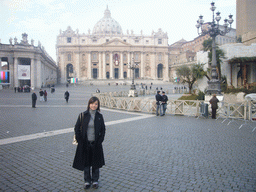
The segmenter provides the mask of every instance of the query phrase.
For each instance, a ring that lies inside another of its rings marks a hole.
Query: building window
[[[128,64],[124,63],[124,67],[125,66]]]
[[[139,54],[137,53],[135,53],[135,61],[138,61],[139,59]]]
[[[95,53],[94,52],[92,56],[94,57],[91,59],[96,60],[97,60],[97,54]]]
[[[125,73],[123,75],[126,80],[127,77],[127,72],[123,72]]]
[[[127,59],[127,57],[125,53],[123,56],[123,61],[126,61]]]
[[[109,42],[109,39],[106,39],[106,42]]]
[[[94,44],[95,43],[97,42],[97,39],[94,39],[92,40]]]
[[[93,66],[96,66],[98,64],[94,63],[93,62]]]
[[[85,39],[82,39],[82,43],[85,43]]]
[[[139,43],[139,40],[135,40],[135,43]]]
[[[146,40],[146,44],[150,43],[149,42],[149,40]]]
[[[71,37],[67,37],[67,43],[71,43]]]
[[[122,40],[125,42],[126,42],[126,39]]]
[[[158,44],[162,44],[162,39],[158,39]]]
[[[68,56],[68,61],[71,61],[71,54],[68,54],[67,58]]]
[[[159,61],[162,61],[162,55],[160,53],[158,56]]]

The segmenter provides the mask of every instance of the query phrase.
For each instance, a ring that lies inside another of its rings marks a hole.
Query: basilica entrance
[[[140,77],[139,72],[139,68],[135,68],[135,77],[136,79]]]
[[[67,81],[70,82],[70,79],[74,77],[73,72],[73,65],[72,64],[68,64],[66,68]]]
[[[97,79],[98,75],[98,69],[97,68],[93,68],[93,79]]]
[[[115,70],[115,79],[118,79],[119,77],[119,68],[115,68],[114,72]]]
[[[163,77],[163,64],[159,64],[157,68],[157,78],[162,79]]]

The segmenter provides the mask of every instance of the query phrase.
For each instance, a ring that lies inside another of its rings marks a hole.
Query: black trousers
[[[217,109],[216,108],[212,108],[212,119],[216,119],[216,111]]]
[[[84,172],[84,181],[90,183],[94,182],[98,182],[99,178],[99,168],[95,168],[91,166],[87,166],[89,167],[85,167]],[[90,165],[93,163],[91,163],[92,161],[92,146],[90,146],[89,153],[89,157]]]
[[[32,100],[32,108],[35,108],[36,102],[36,100]]]

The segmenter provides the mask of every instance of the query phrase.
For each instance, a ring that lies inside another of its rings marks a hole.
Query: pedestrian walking
[[[100,174],[99,170],[105,163],[103,150],[102,143],[104,141],[105,133],[105,125],[104,121],[103,116],[100,112],[100,102],[97,97],[93,97],[89,99],[88,105],[86,111],[81,113],[78,118],[75,127],[75,133],[76,139],[78,143],[74,160],[73,164],[73,168],[84,171],[84,182],[85,180],[84,188],[88,190],[91,186],[94,188],[98,188],[99,185],[98,182]],[[92,168],[92,174],[90,173]]]
[[[168,96],[164,94],[166,93],[163,91],[162,92],[162,99],[161,103],[162,107],[162,112],[161,116],[164,116],[166,111],[167,107]]]
[[[44,100],[46,103],[47,99],[47,92],[48,91],[44,90]]]
[[[160,103],[162,100],[162,96],[160,95],[160,91],[157,91],[157,94],[155,95],[156,101],[156,106],[157,104],[156,109],[156,115],[158,116],[161,112],[161,103]]]
[[[37,96],[35,92],[33,92],[32,95],[32,108],[36,108],[36,104]]]
[[[17,89],[15,86],[14,88],[15,94],[17,90]]]
[[[100,91],[97,87],[96,92],[96,93],[100,93]]]
[[[68,103],[69,97],[70,95],[68,91],[67,90],[64,94],[64,97],[67,103]]]
[[[39,92],[40,98],[40,102],[44,101],[44,93],[42,89],[41,88]]]
[[[210,102],[212,110],[212,119],[216,119],[216,112],[218,108],[218,104],[219,100],[217,99],[216,94],[213,94],[213,96],[210,100],[209,102]]]

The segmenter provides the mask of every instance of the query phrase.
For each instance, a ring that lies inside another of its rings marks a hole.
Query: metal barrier
[[[240,130],[243,126],[247,125],[251,127],[252,128],[253,128],[253,130],[252,131],[253,133],[256,128],[256,127],[255,125],[254,129],[253,126],[249,124],[250,122],[255,123],[256,123],[256,103],[253,103],[253,101],[246,101],[246,105],[248,110],[246,110],[246,112],[247,116],[249,117],[244,120],[246,122],[239,127]]]
[[[115,92],[110,94],[108,93],[100,93],[92,94],[98,97],[101,103],[101,106],[107,107],[108,108],[124,110],[129,111],[141,112],[154,113],[156,112],[156,103],[155,99],[144,98],[140,97],[120,97],[120,95],[127,95],[123,93],[115,93]],[[193,116],[197,116],[199,115],[199,111],[200,101],[182,100],[169,100],[167,103],[167,107],[166,114],[183,115]]]
[[[129,111],[151,113],[156,113],[156,103],[155,99],[139,97],[128,97],[128,92],[114,92],[112,93],[98,93],[92,94],[98,97],[101,103],[101,106],[109,108]],[[221,118],[224,119],[221,123],[224,123],[225,121],[229,121],[227,125],[233,122],[238,123],[239,120],[244,122],[239,128],[240,130],[243,126],[247,125],[251,126],[251,122],[256,123],[256,104],[250,101],[246,101],[241,103],[232,103],[220,102],[219,107],[217,111],[217,120]],[[195,100],[169,100],[167,103],[167,107],[166,114],[194,116],[199,118],[201,116],[208,117],[210,110],[209,111],[210,105],[201,101]],[[253,131],[256,129],[254,126]]]
[[[229,121],[227,125],[234,122],[235,123],[239,125],[238,121],[239,122],[240,121],[245,122],[239,126],[239,129],[241,129],[244,125],[248,125],[252,127],[248,122],[250,121],[252,122],[256,122],[254,119],[256,120],[255,115],[255,110],[252,109],[256,106],[251,102],[245,101],[241,103],[231,103],[221,102],[220,105],[219,109],[217,110],[217,114],[218,118],[216,120],[220,118],[221,118],[225,119],[221,122],[224,123],[225,121]],[[254,127],[253,132],[255,129]]]

